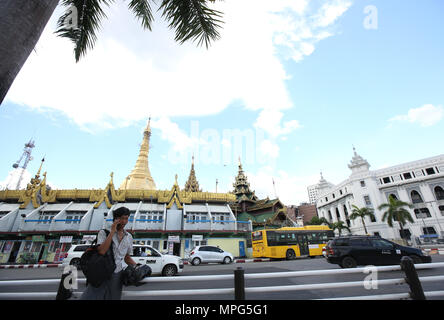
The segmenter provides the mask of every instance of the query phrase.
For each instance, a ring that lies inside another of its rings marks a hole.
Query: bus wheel
[[[291,260],[295,259],[296,256],[294,251],[292,250],[287,250],[286,255],[286,260]]]

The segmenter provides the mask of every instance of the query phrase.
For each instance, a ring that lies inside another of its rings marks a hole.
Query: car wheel
[[[163,276],[175,276],[177,273],[177,267],[175,265],[169,264],[164,267],[162,273]]]
[[[227,264],[231,263],[231,258],[227,256],[227,257],[224,258],[223,263],[223,264]]]
[[[291,260],[295,259],[296,256],[294,251],[292,250],[287,250],[286,255],[286,260]]]
[[[201,262],[200,258],[195,258],[192,260],[192,264],[196,266],[200,264]]]
[[[415,255],[411,255],[410,257],[413,261],[414,264],[418,264],[422,263],[422,261],[420,257]]]
[[[355,268],[357,264],[356,260],[353,258],[349,256],[343,258],[341,263],[341,267],[346,268]]]
[[[74,258],[70,261],[70,265],[75,266],[78,270],[80,267],[80,259],[78,258]]]

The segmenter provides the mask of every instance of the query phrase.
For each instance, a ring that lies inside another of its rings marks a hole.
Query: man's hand
[[[117,230],[118,223],[119,225],[120,223],[120,218],[116,218],[113,223],[111,227],[111,233],[114,234]]]

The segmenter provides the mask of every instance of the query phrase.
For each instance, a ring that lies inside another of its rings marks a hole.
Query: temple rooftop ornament
[[[134,168],[128,176],[124,180],[121,185],[119,189],[122,190],[156,190],[156,185],[151,175],[149,168],[149,146],[151,133],[150,122],[150,118],[149,118],[147,126],[144,131],[143,140],[140,149],[139,155]]]
[[[194,154],[192,157],[192,163],[190,173],[187,182],[186,182],[184,190],[188,192],[201,192],[203,191],[199,188],[199,184],[198,182],[195,174],[194,163]]]
[[[352,171],[352,175],[356,173],[364,172],[369,170],[370,164],[364,159],[359,155],[358,155],[354,146],[353,145],[353,149],[354,155],[349,165],[348,166]]]

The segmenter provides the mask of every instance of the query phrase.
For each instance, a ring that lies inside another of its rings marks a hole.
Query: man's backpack
[[[103,255],[99,254],[98,249],[99,245],[97,245],[97,237],[89,248],[83,253],[80,259],[80,268],[84,274],[87,280],[87,283],[97,288],[106,280],[110,279],[116,267],[113,251],[113,242],[108,251]],[[107,237],[109,235],[109,231],[104,229]]]

